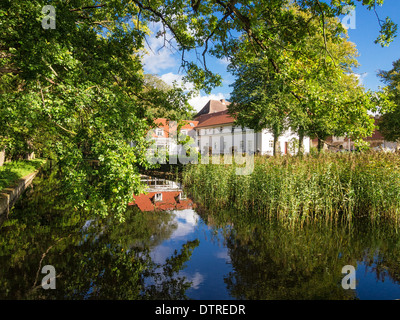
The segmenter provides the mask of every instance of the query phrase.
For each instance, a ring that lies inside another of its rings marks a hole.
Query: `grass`
[[[4,165],[0,167],[0,191],[7,187],[11,187],[15,184],[17,180],[33,172],[39,168],[46,160],[40,159],[35,159],[33,160],[24,160],[4,163]]]
[[[302,157],[255,157],[253,173],[246,175],[237,175],[235,169],[237,165],[223,165],[209,164],[189,165],[184,168],[183,175],[183,184],[194,200],[207,208],[224,209],[229,208],[238,214],[254,214],[277,219],[281,221],[298,224],[307,221],[343,219],[347,221],[360,217],[379,218],[388,218],[400,221],[400,158],[398,154],[372,152],[370,153],[328,153],[317,155],[309,155]]]

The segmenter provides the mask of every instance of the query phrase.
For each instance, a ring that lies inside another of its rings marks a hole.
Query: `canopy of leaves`
[[[357,65],[357,52],[354,44],[349,42],[345,31],[338,27],[339,21],[335,18],[316,18],[299,10],[295,5],[287,8],[287,15],[303,27],[305,32],[298,36],[295,41],[287,41],[286,45],[279,48],[267,48],[261,52],[253,49],[254,43],[243,37],[235,46],[237,50],[235,55],[231,60],[230,69],[238,78],[233,85],[232,104],[229,108],[241,125],[248,126],[257,130],[268,128],[276,135],[284,128],[289,126],[297,131],[301,129],[305,134],[323,140],[330,135],[347,135],[356,140],[371,134],[373,129],[373,121],[368,114],[368,110],[375,108],[370,94],[365,91],[352,74],[353,67]],[[275,33],[275,43],[285,40],[292,31],[283,28]],[[258,19],[268,26],[268,18],[262,12]]]
[[[393,68],[388,71],[380,71],[379,75],[382,79],[382,80],[386,85],[386,89],[389,93],[390,99],[393,104],[393,109],[385,112],[382,116],[379,123],[380,131],[388,141],[396,141],[400,139],[400,59],[393,63]]]

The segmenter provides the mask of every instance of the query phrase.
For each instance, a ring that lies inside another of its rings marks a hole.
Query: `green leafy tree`
[[[221,82],[221,77],[208,69],[207,56],[230,57],[235,51],[235,39],[239,33],[252,43],[255,50],[271,52],[282,47],[288,52],[302,53],[302,47],[295,47],[308,31],[307,20],[298,18],[286,9],[290,1],[276,0],[259,2],[212,0],[199,1],[179,0],[166,1],[156,0],[129,0],[109,1],[79,0],[67,1],[57,0],[50,2],[55,9],[55,29],[42,29],[42,19],[48,19],[42,11],[43,3],[37,0],[16,1],[5,0],[0,2],[0,11],[2,35],[0,39],[0,107],[1,127],[0,135],[22,150],[26,148],[21,142],[31,143],[31,150],[45,153],[57,159],[61,169],[65,195],[74,204],[103,216],[111,213],[123,219],[124,211],[133,194],[142,192],[139,177],[139,167],[148,167],[146,134],[153,124],[153,119],[172,110],[187,111],[186,96],[182,90],[146,90],[146,80],[143,73],[142,56],[149,23],[161,23],[165,31],[157,34],[181,53],[181,66],[186,73],[185,80],[191,81],[196,89],[210,90]],[[323,3],[317,0],[299,0],[298,4],[301,11],[311,13],[313,19],[339,16],[345,4],[361,3],[370,10],[384,1],[370,0]],[[388,19],[382,23],[380,43],[387,44],[394,40],[396,25]],[[288,78],[285,69],[281,69],[274,57],[268,57],[270,64],[283,79]],[[187,53],[197,51],[196,60],[189,59]],[[136,141],[133,147],[127,146],[130,141]],[[260,21],[261,13],[266,19]],[[168,33],[172,35],[172,39],[166,37]]]
[[[300,37],[292,44],[288,44],[286,48],[251,52],[253,44],[244,38],[238,50],[244,52],[238,52],[231,62],[231,69],[238,77],[233,86],[233,104],[230,108],[232,114],[236,116],[240,124],[249,126],[257,130],[268,128],[274,133],[275,141],[284,128],[289,126],[298,132],[301,142],[305,134],[318,138],[320,147],[327,137],[333,135],[348,135],[358,141],[372,133],[373,127],[372,119],[368,116],[368,110],[374,108],[370,95],[361,87],[355,77],[351,75],[352,67],[357,66],[357,52],[354,45],[348,41],[346,33],[337,27],[338,19],[313,20],[311,14],[303,12],[293,5],[286,10],[298,21],[308,21],[308,33]],[[282,35],[277,32],[276,41],[280,41],[288,36],[283,30]],[[269,20],[262,12],[258,20]],[[323,33],[319,32],[321,22],[323,26]],[[302,145],[298,145],[301,153]]]
[[[291,97],[288,89],[281,77],[272,70],[268,61],[262,58],[253,62],[244,63],[234,72],[239,75],[233,86],[233,91],[231,97],[232,104],[228,106],[229,111],[236,119],[236,123],[244,127],[246,126],[258,131],[267,128],[272,132],[274,140],[273,151],[274,156],[278,153],[277,144],[279,138],[288,126],[287,117],[291,110]]]
[[[385,90],[389,93],[390,99],[393,104],[393,109],[385,112],[385,110],[379,122],[379,127],[380,131],[388,141],[398,141],[400,138],[400,59],[393,62],[393,68],[388,71],[380,71],[379,75],[382,79],[382,80],[386,85]]]

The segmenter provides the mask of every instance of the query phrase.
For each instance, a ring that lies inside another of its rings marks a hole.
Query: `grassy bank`
[[[5,163],[4,165],[0,167],[0,192],[4,188],[13,186],[17,180],[33,172],[39,168],[46,160],[40,159],[35,159],[33,160],[26,160],[10,162]]]
[[[239,214],[254,214],[295,223],[307,221],[344,219],[348,221],[356,217],[387,218],[399,220],[400,214],[400,158],[399,154],[382,153],[338,154],[340,153],[298,157],[278,157],[274,158],[254,157],[254,171],[248,175],[236,175],[236,165],[229,165],[203,164],[186,166],[182,175],[186,190],[191,194],[192,198],[207,208],[230,208]]]

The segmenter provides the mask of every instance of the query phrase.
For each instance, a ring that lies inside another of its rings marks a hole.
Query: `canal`
[[[110,219],[96,219],[74,209],[57,191],[57,187],[40,175],[34,182],[33,187],[22,197],[0,229],[0,299],[222,299],[279,300],[294,299],[321,300],[382,299],[389,300],[400,299],[400,236],[396,227],[390,224],[362,221],[349,225],[314,224],[288,228],[276,222],[262,220],[256,217],[239,216],[234,212],[214,212],[201,207],[191,200],[178,185],[162,182],[148,182],[150,189],[147,195],[136,197],[127,210],[125,223],[119,223]],[[46,274],[42,273],[43,266],[55,267],[55,290],[44,290],[41,283]],[[342,284],[345,275],[342,271],[343,266],[354,266],[355,289],[345,289]]]

